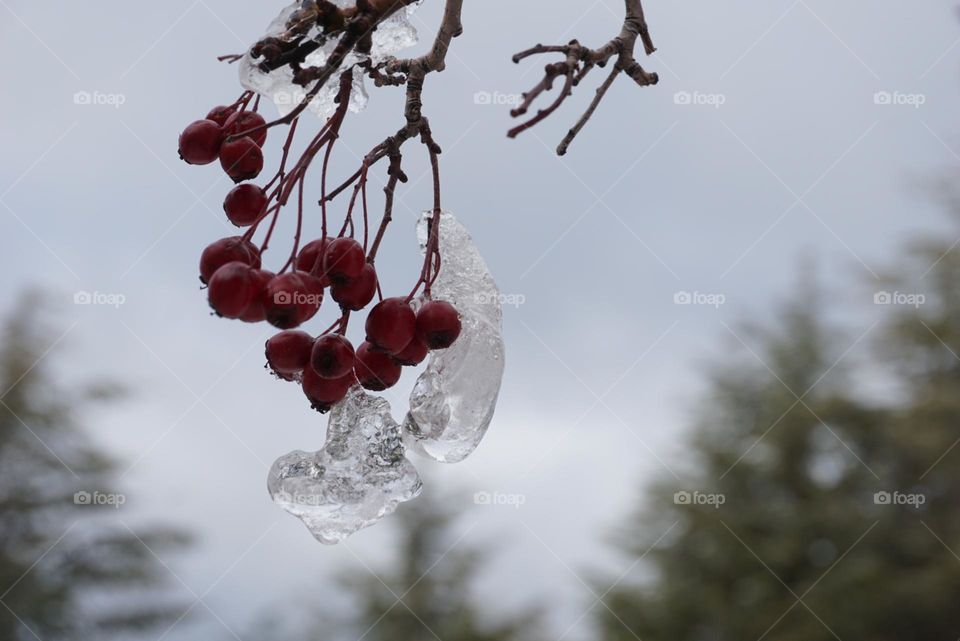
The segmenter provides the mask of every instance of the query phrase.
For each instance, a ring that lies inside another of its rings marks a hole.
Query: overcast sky
[[[506,103],[538,81],[544,59],[513,66],[511,54],[538,42],[603,43],[620,29],[620,1],[466,0],[463,36],[455,41],[445,73],[428,77],[424,109],[443,148],[444,204],[470,228],[504,293],[523,303],[505,310],[508,367],[499,409],[487,439],[468,462],[448,468],[420,460],[430,490],[455,487],[464,491],[463,543],[499,540],[502,553],[480,586],[483,597],[506,608],[537,599],[553,602],[555,635],[586,636],[581,615],[593,600],[578,579],[599,566],[619,575],[633,561],[610,555],[602,540],[630,508],[645,480],[683,468],[684,455],[678,441],[689,421],[706,360],[742,347],[731,332],[743,318],[762,319],[794,290],[801,257],[815,257],[829,284],[867,284],[862,299],[845,300],[859,314],[854,338],[875,320],[870,284],[906,237],[921,230],[951,229],[921,185],[958,160],[957,103],[960,31],[953,1],[915,3],[811,0],[647,2],[647,19],[660,52],[642,64],[662,77],[660,86],[642,89],[620,80],[564,160],[552,150],[593,94],[594,76],[549,121],[511,142],[504,137],[510,120]],[[281,3],[216,0],[72,3],[1,0],[0,223],[5,268],[0,273],[0,306],[7,308],[22,287],[47,286],[59,302],[56,324],[65,334],[52,352],[65,358],[67,376],[108,375],[126,382],[136,393],[125,405],[88,418],[99,440],[127,460],[125,520],[137,525],[164,518],[200,533],[199,547],[186,559],[170,559],[171,569],[209,606],[167,638],[188,639],[195,630],[240,633],[261,612],[307,587],[322,595],[325,572],[338,565],[363,574],[383,561],[384,526],[362,532],[340,547],[318,545],[300,523],[271,504],[265,490],[266,469],[279,454],[322,446],[325,420],[311,411],[296,387],[275,382],[263,370],[262,344],[270,330],[211,318],[196,279],[198,254],[211,241],[232,232],[220,209],[229,184],[217,167],[188,168],[175,155],[181,127],[239,94],[235,68],[215,62],[215,55],[243,51],[281,8]],[[380,263],[398,266],[384,277],[386,292],[404,291],[416,269],[415,216],[431,202],[423,160],[412,145],[406,157],[415,185],[404,190]],[[359,155],[401,125],[402,92],[389,88],[374,91],[368,111],[349,118],[335,167],[343,176],[353,171]],[[470,494],[482,490],[524,495],[522,509],[474,506]],[[124,295],[123,307],[73,305],[78,290]],[[442,2],[428,0],[414,20],[430,40]],[[414,376],[409,373],[388,396],[400,418]],[[713,296],[722,306],[674,304],[679,291]],[[111,104],[77,105],[75,92],[88,92]],[[274,138],[267,164],[276,163],[279,144]]]

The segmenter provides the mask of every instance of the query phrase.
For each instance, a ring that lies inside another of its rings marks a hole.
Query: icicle
[[[443,263],[432,292],[433,299],[449,301],[460,312],[463,326],[460,337],[450,348],[431,353],[426,371],[419,378],[410,396],[410,408],[403,425],[405,443],[412,450],[441,462],[454,463],[461,461],[474,451],[486,433],[495,409],[504,370],[504,344],[501,332],[502,314],[500,293],[483,259],[466,229],[450,213],[441,214],[440,247]],[[426,249],[427,223],[432,213],[425,213],[418,223],[418,234],[422,251]]]

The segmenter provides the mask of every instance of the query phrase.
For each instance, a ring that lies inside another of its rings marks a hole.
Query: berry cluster
[[[269,126],[259,114],[251,93],[246,91],[234,105],[217,107],[203,119],[190,124],[179,137],[179,156],[189,164],[208,164],[219,158],[226,173],[238,184],[225,197],[224,209],[228,219],[246,233],[217,240],[204,248],[200,260],[200,279],[207,287],[208,302],[217,316],[253,323],[264,321],[282,331],[266,341],[266,356],[269,368],[281,379],[298,382],[314,408],[325,413],[357,383],[371,391],[382,391],[398,383],[402,367],[420,365],[430,350],[445,349],[454,343],[462,330],[459,313],[450,303],[430,299],[430,288],[440,267],[437,223],[432,222],[426,259],[418,281],[410,295],[382,298],[375,265],[377,249],[390,218],[386,214],[372,245],[368,246],[366,199],[366,165],[337,192],[356,182],[347,217],[338,235],[327,233],[326,161],[346,111],[346,99],[289,172],[286,165],[297,121],[292,122],[278,173],[264,188],[246,181],[257,178],[263,167],[263,150]],[[324,167],[321,237],[300,246],[303,211],[303,186],[307,167],[323,147],[328,147]],[[298,193],[297,232],[289,259],[276,274],[261,266],[278,216],[294,191]],[[339,306],[340,318],[317,337],[298,328],[317,315],[327,296]],[[356,348],[345,336],[351,315],[372,305],[365,323],[366,341]],[[354,238],[353,210],[359,193],[363,193],[363,243]],[[262,220],[273,219],[259,248],[252,240]],[[391,176],[392,185],[402,178]]]
[[[245,96],[246,101],[230,106],[218,106],[211,110],[204,119],[193,122],[181,133],[179,140],[179,155],[186,163],[196,165],[207,165],[219,159],[225,172],[237,183],[256,178],[263,169],[264,161],[262,147],[266,140],[266,121],[254,110],[247,110],[249,96]]]

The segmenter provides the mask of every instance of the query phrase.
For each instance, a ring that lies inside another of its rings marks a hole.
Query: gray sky
[[[864,334],[876,319],[870,284],[903,239],[917,231],[950,228],[918,186],[959,158],[955,123],[960,35],[953,2],[833,2],[814,0],[647,2],[647,18],[660,51],[644,65],[662,76],[659,87],[641,89],[620,80],[564,160],[551,152],[590,98],[599,76],[591,80],[550,120],[513,142],[505,139],[509,106],[478,104],[477,91],[503,101],[537,82],[544,59],[513,66],[508,56],[537,42],[603,43],[620,28],[620,1],[467,0],[464,36],[455,41],[447,72],[428,77],[424,108],[443,147],[444,204],[470,227],[503,291],[525,301],[505,314],[508,366],[500,408],[486,441],[468,462],[447,468],[421,461],[430,486],[464,490],[463,541],[498,539],[503,553],[484,578],[481,594],[504,607],[538,597],[555,603],[555,632],[584,637],[584,622],[576,623],[593,599],[575,576],[601,566],[617,575],[632,562],[608,554],[602,539],[625,515],[643,481],[684,465],[678,440],[688,422],[707,358],[743,348],[731,332],[741,318],[762,318],[795,287],[799,256],[815,256],[828,284],[868,283],[861,298],[844,301],[857,315],[852,337]],[[176,135],[185,124],[239,94],[235,68],[215,63],[215,55],[243,50],[280,9],[282,3],[177,0],[163,3],[46,3],[0,0],[0,81],[6,89],[0,108],[0,222],[6,265],[0,276],[0,307],[26,285],[48,286],[60,299],[61,351],[74,377],[98,374],[118,377],[137,391],[126,405],[90,418],[98,438],[128,460],[128,506],[121,515],[134,524],[169,518],[201,533],[200,545],[188,559],[170,560],[174,572],[207,604],[193,625],[223,633],[220,620],[240,634],[255,614],[319,583],[316,577],[336,565],[364,573],[383,561],[384,526],[361,532],[344,547],[322,547],[296,521],[271,504],[265,490],[266,466],[290,449],[321,447],[325,420],[312,413],[296,387],[275,382],[263,371],[262,344],[269,329],[212,319],[195,277],[200,249],[231,231],[220,207],[229,184],[217,167],[189,168],[176,158]],[[399,267],[385,278],[387,291],[404,291],[416,269],[415,216],[431,202],[426,178],[404,191],[381,261]],[[401,124],[401,91],[374,91],[368,111],[350,116],[335,170],[352,173],[359,155]],[[525,495],[522,509],[473,506],[469,494],[482,490]],[[72,305],[79,290],[123,294],[122,308]],[[430,40],[442,3],[429,0],[414,20]],[[722,307],[674,304],[678,291],[723,296]],[[123,96],[122,106],[74,104],[77,91]],[[414,376],[409,374],[388,396],[400,417]],[[406,167],[416,182],[426,166],[411,144]],[[276,163],[279,144],[274,138],[268,163]],[[894,104],[878,104],[877,92],[887,92]],[[190,638],[187,624],[169,638]]]

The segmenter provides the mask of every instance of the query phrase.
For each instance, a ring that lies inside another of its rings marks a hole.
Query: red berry
[[[416,333],[430,349],[444,349],[449,347],[456,341],[461,331],[461,320],[458,312],[451,304],[445,301],[429,301],[420,308],[416,316]]]
[[[403,351],[393,355],[393,359],[399,363],[408,367],[412,367],[423,362],[430,350],[422,340],[415,334],[410,344],[403,348]]]
[[[356,378],[352,371],[340,379],[329,379],[321,377],[309,367],[304,370],[302,382],[302,388],[313,408],[322,413],[329,411],[332,406],[344,398],[356,382]]]
[[[211,163],[216,160],[220,152],[223,135],[220,125],[212,120],[199,120],[189,124],[179,137],[179,154],[182,159],[189,164],[198,165],[203,165]]]
[[[328,243],[328,238],[322,238],[308,242],[300,249],[296,264],[297,269],[306,272],[318,272],[322,271],[322,258]]]
[[[313,337],[305,332],[297,330],[289,330],[278,333],[266,341],[265,354],[269,366],[279,377],[290,380],[305,369],[309,363],[311,350],[314,341]]]
[[[288,272],[272,279],[265,290],[264,303],[266,311],[266,318],[269,323],[281,329],[288,329],[296,327],[313,317],[318,310],[322,301],[322,289],[317,289],[316,283],[309,283],[300,272]]]
[[[251,274],[251,268],[243,262],[236,261],[227,264],[219,268],[210,280],[208,291],[208,300],[210,305],[218,315],[228,318],[239,318],[247,308],[253,297],[254,292]]]
[[[264,160],[262,150],[249,136],[223,143],[220,149],[220,155],[221,165],[226,173],[237,183],[256,178],[263,168]]]
[[[366,263],[366,257],[362,246],[353,238],[341,237],[331,241],[324,252],[323,267],[325,274],[335,283],[345,282],[359,277]]]
[[[358,311],[366,307],[373,299],[377,290],[377,277],[375,268],[372,264],[366,263],[359,276],[344,283],[335,284],[331,290],[331,297],[345,309]]]
[[[224,126],[229,117],[235,113],[235,109],[233,107],[221,105],[213,108],[206,116],[206,120],[212,120],[222,127]]]
[[[308,290],[315,295],[322,301],[325,288],[329,285],[329,281],[323,278],[316,276],[314,276],[306,272],[298,272],[307,285]]]
[[[400,353],[410,342],[414,337],[416,326],[416,314],[403,297],[386,298],[376,305],[370,312],[366,321],[366,330],[367,340],[382,350],[392,354]]]
[[[275,275],[271,272],[259,269],[253,269],[251,272],[253,294],[250,302],[240,319],[246,322],[256,323],[266,320],[266,309],[264,304],[266,292],[266,288]]]
[[[313,346],[311,354],[311,363],[313,370],[323,378],[332,379],[337,379],[347,375],[353,370],[355,355],[354,349],[350,341],[340,334],[327,334],[317,339]]]
[[[250,241],[245,241],[239,236],[234,236],[221,239],[207,246],[202,253],[200,261],[200,280],[206,285],[215,272],[222,266],[230,262],[237,261],[243,262],[255,269],[260,269],[261,263],[259,250]]]
[[[356,358],[354,368],[357,377],[361,385],[365,388],[372,391],[382,391],[391,387],[397,383],[401,375],[402,369],[389,355],[377,350],[370,343],[364,342],[356,351]]]
[[[254,224],[265,210],[268,202],[267,196],[263,189],[251,183],[244,183],[233,188],[227,195],[223,206],[228,218],[238,227],[245,227]]]
[[[264,126],[267,123],[259,113],[251,111],[241,111],[233,114],[227,119],[223,126],[224,135],[227,137],[239,134],[255,128]],[[267,130],[265,128],[251,134],[245,134],[253,139],[257,146],[262,147],[266,140],[267,136]]]

